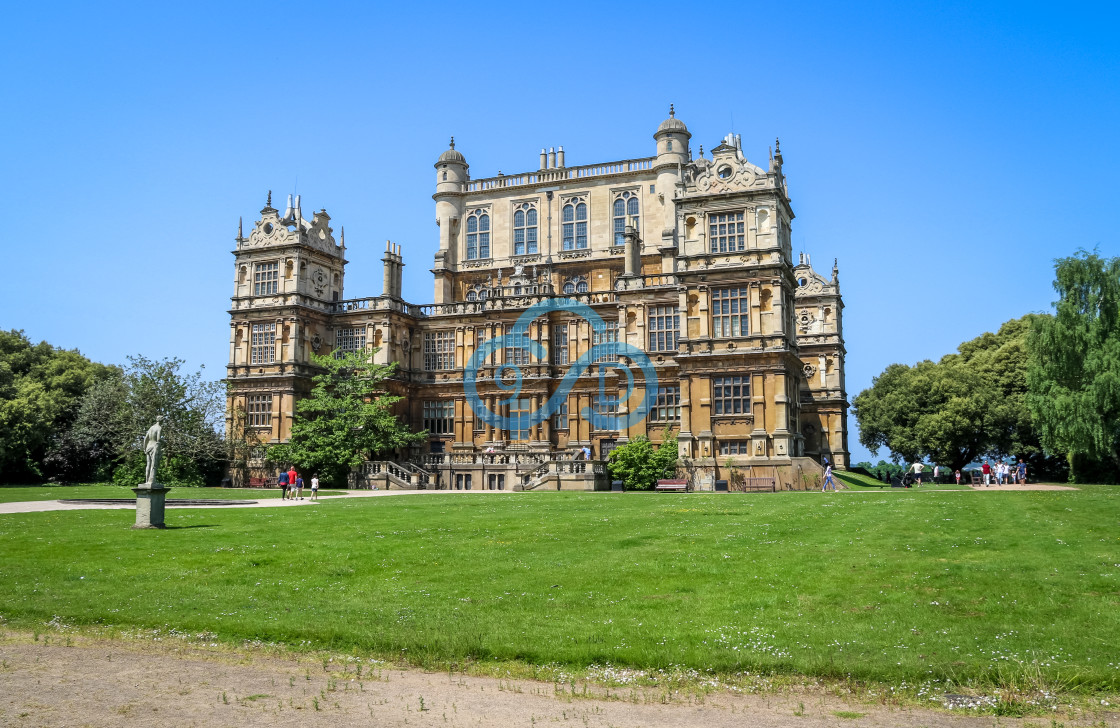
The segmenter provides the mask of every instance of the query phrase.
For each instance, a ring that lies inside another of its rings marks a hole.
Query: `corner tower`
[[[660,124],[654,135],[657,151],[653,170],[657,175],[656,189],[657,199],[662,206],[661,226],[649,232],[656,236],[659,232],[658,244],[663,248],[676,246],[676,208],[675,199],[683,168],[690,161],[689,142],[691,135],[683,121],[676,119],[674,107],[671,103],[669,117]]]
[[[436,203],[436,223],[440,228],[439,249],[435,255],[433,271],[435,279],[434,303],[445,303],[453,301],[453,274],[457,267],[455,242],[458,235],[458,228],[463,217],[463,198],[469,177],[469,167],[462,153],[456,150],[454,137],[451,137],[449,149],[442,153],[435,164],[436,174],[436,193],[432,196]]]

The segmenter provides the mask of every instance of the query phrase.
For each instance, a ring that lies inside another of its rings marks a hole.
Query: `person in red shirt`
[[[986,459],[981,468],[985,487],[990,487],[991,468]]]
[[[292,499],[296,498],[295,497],[295,489],[298,475],[294,467],[295,466],[291,466],[288,472],[289,487],[290,489]]]

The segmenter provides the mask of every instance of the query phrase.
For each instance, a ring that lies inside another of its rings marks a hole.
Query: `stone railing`
[[[628,174],[650,170],[656,158],[650,157],[574,167],[566,167],[540,170],[536,172],[507,175],[472,180],[466,183],[465,192],[475,192],[545,183],[553,183],[612,175]]]
[[[671,274],[664,274],[642,275],[642,283],[644,288],[671,286],[675,286],[678,284],[677,277]]]

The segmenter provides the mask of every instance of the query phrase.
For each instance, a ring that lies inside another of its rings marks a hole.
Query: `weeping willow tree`
[[[1027,374],[1029,407],[1044,446],[1048,451],[1068,454],[1071,470],[1071,480],[1116,482],[1120,464],[1120,258],[1106,259],[1083,250],[1073,256],[1056,260],[1054,287],[1059,296],[1053,317],[1038,317],[1032,327],[1029,343],[1030,357]]]

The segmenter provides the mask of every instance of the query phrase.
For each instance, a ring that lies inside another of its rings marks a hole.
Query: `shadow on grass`
[[[218,527],[219,524],[193,524],[189,525],[165,525],[164,530],[192,529],[197,528],[209,528]]]

